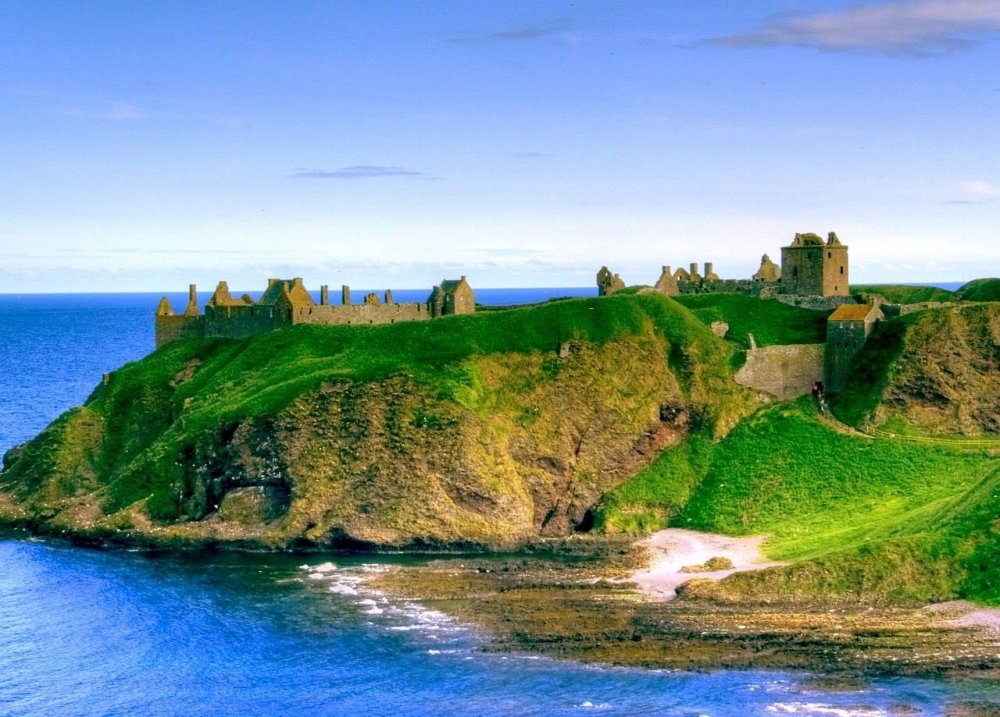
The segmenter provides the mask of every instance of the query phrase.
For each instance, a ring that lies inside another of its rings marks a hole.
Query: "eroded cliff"
[[[241,341],[181,341],[121,369],[81,407],[68,412],[34,440],[8,453],[0,480],[0,510],[7,520],[104,539],[185,543],[218,542],[274,548],[347,545],[398,547],[513,547],[543,535],[559,536],[591,527],[596,500],[698,426],[722,435],[752,408],[748,394],[730,379],[731,350],[684,308],[663,297],[624,296],[611,299],[556,302],[545,306],[431,322],[366,328],[299,327]]]

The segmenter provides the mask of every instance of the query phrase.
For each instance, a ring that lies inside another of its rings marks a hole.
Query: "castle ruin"
[[[762,256],[760,266],[750,279],[721,279],[710,262],[705,262],[701,273],[696,262],[673,270],[665,264],[654,286],[643,291],[655,291],[667,296],[707,293],[738,293],[821,310],[834,310],[827,320],[827,335],[825,344],[769,347],[757,350],[752,341],[747,363],[741,375],[746,384],[784,398],[807,392],[815,380],[825,379],[827,389],[835,392],[843,389],[853,357],[861,350],[876,324],[886,316],[879,304],[856,304],[849,291],[848,247],[841,243],[835,232],[830,232],[825,241],[814,233],[797,233],[791,243],[781,249],[781,267],[774,263],[766,253]],[[597,276],[599,295],[609,295],[625,287],[624,280],[603,266]]]
[[[712,262],[705,262],[701,273],[697,263],[690,263],[688,269],[681,267],[672,272],[670,266],[664,265],[660,276],[653,288],[666,296],[697,293],[740,293],[765,298],[775,297],[790,303],[798,297],[818,297],[826,301],[817,303],[831,307],[849,296],[848,247],[841,243],[835,232],[830,232],[825,243],[817,234],[796,234],[791,244],[781,249],[781,266],[776,265],[767,254],[763,254],[760,266],[750,279],[723,279],[716,273]],[[596,274],[599,296],[611,295],[625,287],[624,281],[605,266]]]
[[[388,289],[381,298],[375,293],[367,294],[361,304],[352,303],[350,286],[341,287],[341,304],[330,304],[328,286],[322,286],[318,305],[306,289],[301,278],[268,280],[268,287],[256,302],[247,293],[236,299],[231,295],[227,282],[221,281],[206,303],[203,314],[199,309],[195,284],[190,285],[188,302],[183,314],[175,314],[168,298],[162,297],[155,314],[156,348],[178,339],[191,337],[240,338],[298,324],[347,325],[370,325],[422,320],[457,314],[470,314],[475,312],[475,296],[466,278],[462,276],[459,280],[446,280],[434,288],[426,302],[397,303]]]

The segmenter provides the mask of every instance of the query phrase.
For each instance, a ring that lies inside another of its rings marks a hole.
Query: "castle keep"
[[[816,234],[796,234],[792,244],[782,249],[782,280],[788,293],[800,295],[823,296],[845,296],[849,295],[848,284],[848,264],[847,247],[843,246],[834,232],[830,232],[826,243]]]
[[[475,312],[475,295],[465,276],[457,280],[446,280],[435,287],[425,303],[416,302],[396,303],[389,289],[380,297],[375,293],[368,293],[361,304],[352,304],[350,287],[342,286],[340,304],[330,304],[328,286],[322,286],[318,305],[306,289],[301,278],[268,280],[268,287],[256,302],[247,293],[237,299],[232,296],[226,282],[221,281],[201,312],[198,305],[195,285],[190,285],[188,302],[183,314],[175,314],[167,298],[162,298],[156,311],[155,320],[156,348],[180,338],[198,337],[240,338],[280,328],[304,323],[330,325],[380,324],[430,319],[455,314],[467,314]]]

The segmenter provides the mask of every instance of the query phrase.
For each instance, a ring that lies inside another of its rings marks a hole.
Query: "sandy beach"
[[[765,559],[760,549],[766,536],[734,537],[682,529],[666,529],[655,533],[643,541],[652,555],[649,567],[633,574],[632,579],[646,595],[655,599],[668,600],[675,597],[677,587],[694,578],[720,580],[734,573],[762,569],[783,564]],[[706,562],[714,558],[727,559],[732,566],[722,569],[704,569]]]

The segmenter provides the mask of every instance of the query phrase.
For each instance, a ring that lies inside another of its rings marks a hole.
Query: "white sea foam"
[[[781,714],[793,714],[815,716],[849,717],[882,717],[889,714],[875,707],[865,706],[841,706],[819,703],[793,702],[783,702],[781,703],[774,703],[765,707],[766,712]]]
[[[393,598],[367,585],[367,576],[391,570],[390,566],[371,564],[336,568],[331,562],[320,566],[302,566],[303,571],[307,569],[309,578],[316,580],[324,579],[330,581],[328,591],[350,599],[365,614],[373,619],[367,624],[392,632],[420,635],[420,639],[433,642],[435,654],[450,654],[454,652],[467,652],[468,648],[453,650],[448,648],[471,633],[470,628],[457,623],[444,613],[427,608],[416,602]]]

